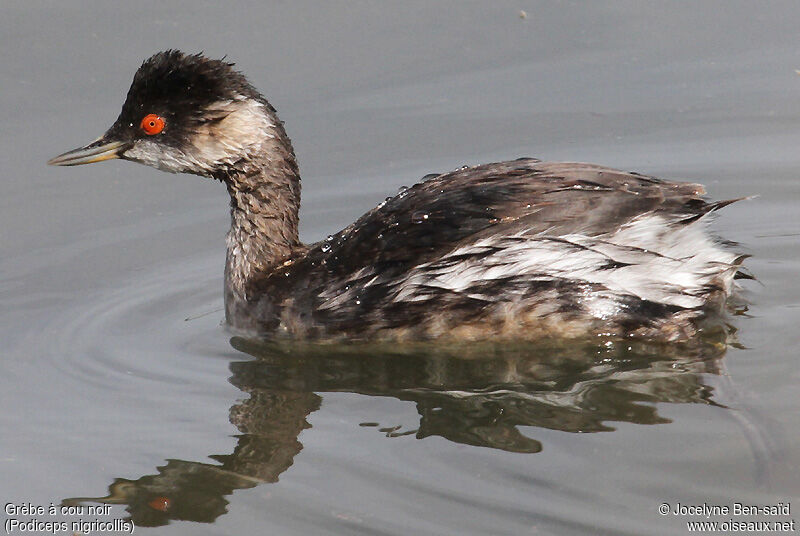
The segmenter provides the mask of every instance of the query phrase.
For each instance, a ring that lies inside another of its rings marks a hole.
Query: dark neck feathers
[[[236,312],[245,306],[254,297],[246,295],[248,287],[253,280],[270,272],[277,266],[288,260],[302,246],[298,237],[298,217],[300,202],[300,180],[298,167],[291,143],[273,109],[267,103],[265,107],[270,117],[269,125],[260,143],[254,144],[254,152],[234,164],[218,177],[225,182],[231,199],[231,227],[227,236],[226,283],[226,311],[229,321],[238,316]]]

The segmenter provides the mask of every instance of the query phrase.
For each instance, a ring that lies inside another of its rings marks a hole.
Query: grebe
[[[99,140],[50,160],[48,164],[68,166],[119,158],[149,165],[172,173],[185,172],[219,180],[226,185],[232,206],[225,273],[225,314],[232,328],[263,335],[321,339],[376,339],[581,337],[599,334],[681,341],[696,335],[699,321],[711,311],[721,311],[744,257],[730,251],[707,231],[708,215],[733,201],[707,202],[701,185],[667,181],[590,164],[545,162],[530,158],[462,168],[448,173],[425,176],[422,181],[383,202],[343,230],[318,243],[305,246],[297,237],[301,179],[292,145],[273,107],[230,63],[168,49],[147,59],[136,73],[118,119]]]

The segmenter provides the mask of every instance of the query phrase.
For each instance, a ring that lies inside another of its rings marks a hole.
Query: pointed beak
[[[47,162],[49,165],[62,166],[72,166],[86,164],[119,158],[128,146],[126,142],[108,140],[104,136],[88,145],[62,154],[51,159]]]

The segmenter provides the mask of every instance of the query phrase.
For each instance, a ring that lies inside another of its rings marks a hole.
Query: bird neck
[[[253,280],[268,273],[291,257],[301,245],[298,236],[298,216],[300,201],[300,180],[298,168],[291,144],[283,129],[279,126],[261,146],[258,153],[236,164],[235,169],[227,171],[224,178],[231,200],[231,227],[227,235],[226,284],[226,312],[229,322],[238,310],[254,298],[247,295],[247,288]]]

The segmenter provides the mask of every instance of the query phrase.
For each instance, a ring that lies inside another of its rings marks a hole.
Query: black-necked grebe
[[[232,327],[264,334],[282,334],[300,338],[512,338],[569,337],[602,334],[676,340],[692,337],[702,316],[723,306],[744,257],[732,252],[707,232],[707,215],[730,202],[705,202],[701,185],[667,181],[590,164],[544,162],[529,158],[477,166],[425,177],[421,182],[386,200],[345,229],[316,244],[304,245],[298,239],[300,177],[292,145],[273,107],[230,63],[168,50],[151,56],[137,71],[118,119],[98,141],[50,160],[52,165],[77,165],[120,157],[174,173],[185,172],[218,179],[226,185],[231,199],[231,227],[228,234],[225,279],[225,317]]]

